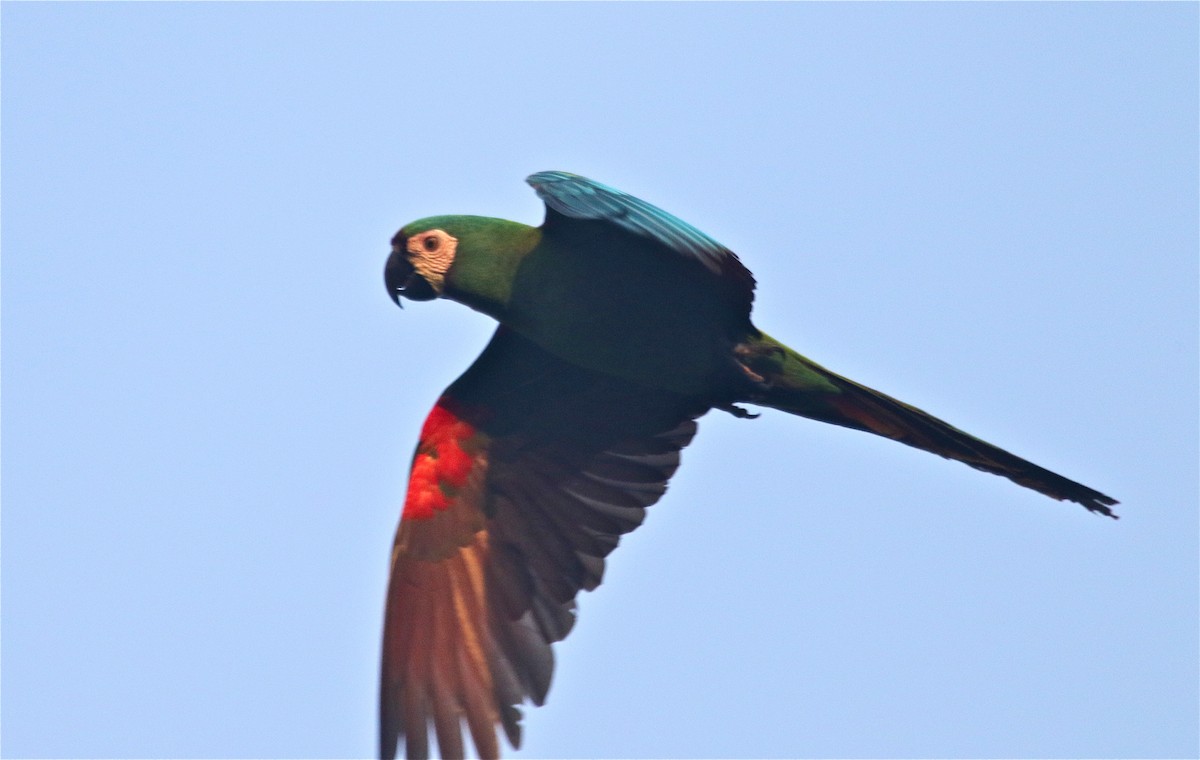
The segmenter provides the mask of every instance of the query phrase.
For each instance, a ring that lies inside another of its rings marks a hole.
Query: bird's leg
[[[766,395],[773,384],[766,378],[778,372],[781,361],[786,355],[785,351],[777,346],[743,343],[732,345],[733,371],[732,381],[735,389],[731,401],[713,406],[714,408],[727,412],[740,419],[752,419],[760,416],[735,405],[732,401],[737,400],[754,402]]]
[[[738,362],[738,366],[747,377],[757,386],[767,387],[767,384],[763,376],[755,372],[749,367],[743,363]]]
[[[735,356],[747,371],[761,380],[762,376],[777,373],[786,355],[786,351],[780,346],[761,343],[752,344],[746,343],[739,343],[732,348]]]
[[[741,372],[743,380],[748,380],[750,400],[761,396],[771,389],[772,383],[768,378],[778,374],[786,354],[784,350],[777,346],[761,344],[739,343],[734,345],[732,350],[736,365]]]

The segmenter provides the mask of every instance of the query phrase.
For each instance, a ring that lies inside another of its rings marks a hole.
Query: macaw
[[[1004,477],[1055,499],[1076,502],[1093,512],[1113,518],[1115,499],[980,440],[914,407],[835,374],[760,331],[749,318],[756,280],[733,252],[694,227],[638,198],[580,176],[551,170],[526,178],[547,207],[541,227],[481,216],[435,216],[409,223],[395,234],[383,277],[392,300],[452,299],[496,319],[499,325],[482,354],[437,400],[421,429],[392,555],[384,625],[380,705],[380,755],[392,759],[403,737],[408,758],[427,758],[431,722],[442,757],[464,756],[463,721],[481,758],[499,757],[498,726],[514,748],[521,744],[521,703],[544,704],[554,665],[551,644],[563,639],[575,623],[575,595],[600,585],[606,557],[662,495],[703,415],[712,408],[751,418],[741,404],[754,404],[886,437]]]

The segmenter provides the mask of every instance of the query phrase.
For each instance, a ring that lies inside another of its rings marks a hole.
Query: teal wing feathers
[[[677,251],[694,257],[715,273],[720,273],[723,259],[733,255],[731,251],[695,227],[648,203],[628,194],[581,176],[559,171],[547,171],[531,175],[526,180],[550,209],[572,218],[608,221],[636,234],[651,238]]]
[[[543,171],[527,177],[526,182],[533,187],[548,209],[547,222],[556,213],[571,219],[605,221],[631,234],[650,239],[679,254],[696,260],[712,273],[726,280],[734,281],[751,296],[754,288],[754,278],[732,251],[701,231],[664,210],[633,196],[582,176],[560,171]]]

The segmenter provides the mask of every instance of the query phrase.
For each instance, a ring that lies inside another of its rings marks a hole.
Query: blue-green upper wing
[[[732,251],[696,228],[657,207],[631,195],[581,176],[561,171],[546,171],[531,175],[526,180],[535,190],[550,211],[572,219],[596,220],[608,222],[627,232],[653,240],[673,251],[692,258],[723,279],[731,281],[751,294],[754,287],[754,278]]]

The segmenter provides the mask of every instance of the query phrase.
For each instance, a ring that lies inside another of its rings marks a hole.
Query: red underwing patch
[[[413,465],[402,518],[419,520],[431,518],[437,511],[446,509],[454,492],[465,484],[473,463],[472,457],[463,447],[464,442],[475,435],[476,429],[452,411],[453,403],[443,395],[432,409],[424,424]]]

